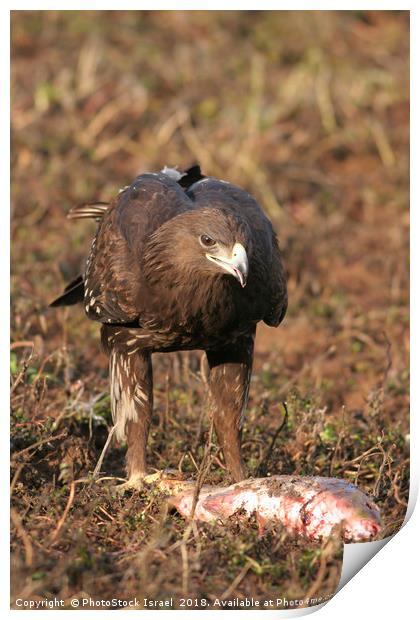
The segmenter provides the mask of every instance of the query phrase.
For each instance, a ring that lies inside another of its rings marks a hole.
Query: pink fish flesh
[[[261,535],[270,523],[282,525],[289,534],[305,536],[312,540],[321,540],[328,537],[336,525],[341,525],[342,538],[347,542],[357,542],[369,540],[376,536],[381,528],[380,511],[373,501],[354,485],[338,478],[304,477],[277,475],[267,478],[248,479],[225,488],[206,485],[201,488],[194,514],[195,519],[206,522],[224,521],[242,509],[249,516],[255,514]],[[194,498],[195,483],[191,481],[181,482],[167,480],[165,486],[168,492],[172,487],[176,494],[169,500],[183,516],[190,517]]]

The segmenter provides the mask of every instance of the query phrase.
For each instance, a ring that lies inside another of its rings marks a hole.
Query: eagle
[[[197,164],[184,172],[165,167],[161,172],[140,174],[109,203],[88,204],[73,208],[68,216],[73,219],[92,218],[98,220],[98,228],[91,245],[84,274],[69,284],[62,295],[49,305],[55,307],[82,302],[88,318],[101,324],[101,341],[109,360],[110,399],[116,439],[127,444],[126,458],[128,486],[138,488],[147,473],[146,450],[153,405],[152,353],[159,352],[205,350],[208,363],[208,395],[209,411],[229,474],[235,482],[247,478],[247,473],[241,451],[241,434],[250,384],[256,326],[261,321],[276,328],[284,318],[287,307],[286,277],[276,235],[270,221],[254,198],[246,191],[226,181],[204,176]]]

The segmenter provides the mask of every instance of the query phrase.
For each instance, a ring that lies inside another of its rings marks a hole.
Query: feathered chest
[[[177,339],[188,341],[193,348],[210,341],[227,341],[234,340],[250,330],[264,316],[265,308],[264,297],[261,287],[261,282],[250,282],[251,286],[243,288],[231,277],[224,275],[196,278],[174,279],[161,277],[159,281],[149,287],[149,292],[141,323],[149,329],[159,332],[176,335]]]

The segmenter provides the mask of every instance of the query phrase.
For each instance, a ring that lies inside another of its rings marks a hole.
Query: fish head
[[[353,485],[346,483],[341,490],[336,488],[332,491],[325,490],[315,495],[301,510],[301,518],[307,534],[312,539],[322,539],[331,535],[333,528],[341,527],[342,536],[345,542],[359,542],[371,540],[381,531],[381,523],[379,509],[373,501]]]
[[[359,542],[371,540],[378,535],[382,527],[379,508],[371,499],[357,489],[355,489],[354,493],[346,499],[342,508],[342,518],[343,535],[346,542]]]

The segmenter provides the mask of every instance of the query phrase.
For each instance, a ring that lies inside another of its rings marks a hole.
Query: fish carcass
[[[207,522],[224,521],[239,511],[243,511],[249,516],[255,514],[261,535],[270,524],[281,524],[289,534],[296,536],[305,536],[311,540],[321,540],[330,536],[334,527],[341,526],[342,536],[345,542],[358,542],[370,540],[380,532],[381,524],[379,509],[370,498],[354,485],[341,479],[321,477],[276,475],[266,478],[251,478],[227,487],[204,485],[201,489],[194,508],[195,483],[191,481],[160,480],[160,489],[175,493],[168,501],[184,516]]]

